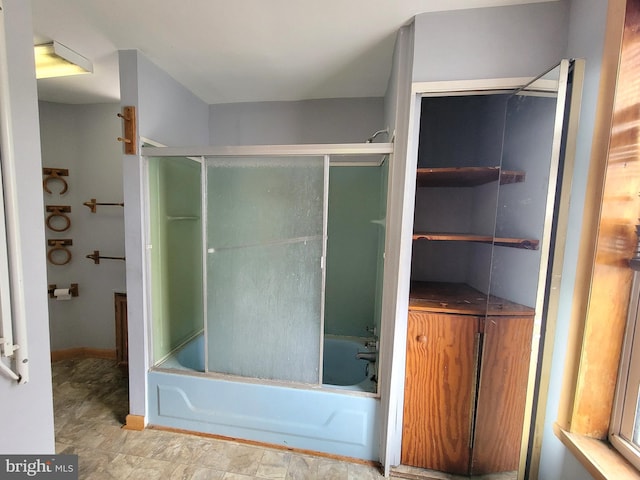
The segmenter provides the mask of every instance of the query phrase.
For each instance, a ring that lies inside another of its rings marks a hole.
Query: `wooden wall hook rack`
[[[82,203],[86,206],[91,210],[91,213],[96,213],[96,207],[99,206],[119,206],[124,207],[124,203],[123,202],[115,203],[105,203],[99,202],[94,198],[90,199],[92,200]]]
[[[70,293],[72,297],[78,297],[79,295],[79,288],[77,283],[71,283],[69,289],[69,293]],[[55,298],[54,293],[54,291],[58,288],[56,284],[50,284],[49,283],[47,293],[48,291],[49,298]]]
[[[126,106],[122,108],[122,113],[118,113],[117,116],[123,120],[123,137],[117,137],[117,140],[124,143],[124,153],[130,155],[136,154],[137,147],[136,143],[137,133],[136,111],[134,106]]]
[[[68,185],[66,181],[63,177],[69,175],[68,169],[56,168],[52,168],[46,167],[42,169],[43,171],[43,175],[47,175],[43,181],[43,188],[46,193],[53,194],[49,187],[49,182],[53,180],[57,180],[61,182],[63,186],[62,190],[57,193],[62,194],[66,193],[68,189]]]

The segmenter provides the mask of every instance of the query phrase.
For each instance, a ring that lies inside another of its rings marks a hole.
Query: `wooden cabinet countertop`
[[[534,309],[502,298],[490,295],[488,296],[465,284],[440,282],[428,282],[412,281],[411,286],[408,310],[417,311],[471,315],[512,316],[534,316]]]

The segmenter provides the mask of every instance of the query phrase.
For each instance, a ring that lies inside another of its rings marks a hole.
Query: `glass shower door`
[[[207,216],[206,334],[208,371],[265,379],[319,384],[321,363],[324,230],[326,169],[324,157],[277,157],[248,158],[227,157],[206,160]]]

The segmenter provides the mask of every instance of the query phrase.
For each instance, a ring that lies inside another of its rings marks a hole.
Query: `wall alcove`
[[[570,177],[571,166],[565,159],[571,101],[579,98],[579,81],[574,62],[565,61],[527,85],[509,89],[464,90],[452,85],[452,90],[430,91],[427,83],[421,95],[407,340],[401,464],[465,475],[477,475],[518,470],[527,449],[532,400],[537,371],[539,339],[544,336],[546,315],[555,300],[549,296],[552,273],[562,255],[562,233],[568,187],[563,189],[563,178]]]

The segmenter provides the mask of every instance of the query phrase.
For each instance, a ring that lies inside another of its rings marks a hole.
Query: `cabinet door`
[[[533,316],[521,317],[487,317],[485,324],[477,407],[472,466],[472,474],[480,474],[517,470],[519,462],[528,379],[532,334]]]
[[[475,396],[478,341],[478,317],[461,315],[409,312],[402,447],[402,464],[456,473],[468,474],[470,457],[471,429]]]

